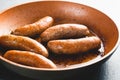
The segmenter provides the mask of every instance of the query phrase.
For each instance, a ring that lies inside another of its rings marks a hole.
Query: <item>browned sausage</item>
[[[56,68],[56,65],[50,60],[43,56],[42,55],[27,51],[23,51],[13,50],[9,50],[11,51],[7,51],[4,55],[5,58],[14,62],[26,65],[34,67],[45,68]]]
[[[42,55],[46,57],[48,57],[48,52],[44,46],[40,43],[35,40],[32,39],[28,37],[19,36],[13,35],[2,35],[4,36],[0,36],[0,46],[7,47],[11,49],[17,49],[31,51]]]
[[[49,27],[52,26],[53,22],[53,18],[49,16],[45,16],[47,17],[44,17],[38,21],[34,23],[30,24],[20,27],[16,28],[12,33],[13,34],[23,36],[27,36],[32,37],[38,34],[40,34]]]
[[[34,39],[36,40],[36,41],[40,43],[41,43],[41,39],[42,38],[38,37]]]
[[[77,38],[85,36],[89,34],[89,31],[87,27],[83,25],[77,24],[62,24],[58,25],[51,27],[47,29],[40,35],[42,43],[43,42],[47,42],[51,40],[53,40],[65,38],[67,39],[68,38]]]
[[[94,37],[90,37],[75,39],[61,40],[53,40],[48,42],[47,46],[49,49],[50,50],[54,53],[59,54],[77,54],[89,51],[90,50],[97,48],[100,48],[101,42],[101,40],[97,37],[96,37],[92,36]]]

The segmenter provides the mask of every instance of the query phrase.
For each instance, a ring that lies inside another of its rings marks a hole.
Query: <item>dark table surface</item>
[[[120,45],[115,52],[109,60],[99,67],[99,68],[89,75],[86,75],[82,77],[84,78],[79,78],[79,75],[75,76],[73,76],[73,79],[76,80],[120,80],[120,55],[119,50],[120,52]],[[101,0],[103,1],[99,0],[100,1],[96,0],[91,0],[93,1],[88,0],[84,0],[78,1],[80,0],[74,0],[74,2],[76,2],[88,5],[97,9],[100,10],[106,14],[115,22],[119,29],[120,25],[120,11],[118,11],[118,9],[120,6],[118,1],[120,0]],[[0,63],[0,80],[31,80],[31,79],[21,76],[7,69]],[[0,11],[4,11],[4,9],[17,5],[23,3],[31,1],[39,1],[37,0],[0,0]],[[73,0],[68,0],[71,1]]]

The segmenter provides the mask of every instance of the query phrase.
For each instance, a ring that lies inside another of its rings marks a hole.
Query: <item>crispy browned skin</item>
[[[40,43],[35,40],[32,39],[28,37],[19,36],[13,35],[2,35],[4,36],[0,36],[0,46],[6,47],[11,49],[15,49],[24,50],[35,52],[42,55],[46,57],[48,57],[48,52],[44,46]]]
[[[94,37],[90,37],[75,39],[61,40],[57,40],[49,41],[47,45],[47,46],[49,49],[50,50],[54,53],[59,54],[77,54],[89,51],[90,50],[97,48],[97,49],[100,48],[101,42],[101,40],[97,37],[96,37],[92,36]]]
[[[50,60],[43,56],[42,55],[27,51],[23,51],[13,50],[9,50],[11,51],[7,51],[4,55],[5,58],[14,62],[19,63],[30,66],[34,67],[45,68],[56,68],[56,65]]]
[[[51,40],[53,40],[65,38],[67,39],[68,38],[77,38],[85,36],[89,34],[89,31],[87,27],[83,25],[77,24],[62,24],[58,25],[51,27],[47,29],[40,35],[42,43],[43,42],[47,42]]]
[[[20,27],[19,27],[12,32],[12,34],[23,36],[27,36],[32,37],[38,34],[40,34],[49,27],[52,26],[53,22],[53,18],[49,16],[48,16],[41,18],[41,19],[34,23],[30,24]]]

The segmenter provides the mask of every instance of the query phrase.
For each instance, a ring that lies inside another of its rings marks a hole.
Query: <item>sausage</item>
[[[42,38],[38,37],[34,39],[36,40],[36,41],[40,43],[41,43],[41,39]]]
[[[49,27],[52,26],[53,22],[53,18],[49,16],[48,16],[41,18],[41,19],[34,23],[30,24],[20,27],[16,28],[14,31],[10,32],[15,35],[25,36],[34,37],[36,35],[40,34]]]
[[[47,42],[51,40],[53,40],[65,38],[67,39],[68,38],[77,38],[85,36],[89,34],[89,31],[87,27],[83,25],[77,24],[59,24],[61,25],[56,25],[47,29],[40,35],[42,43],[43,42]]]
[[[1,36],[0,37],[0,46],[6,47],[12,49],[16,49],[30,51],[40,54],[46,57],[48,57],[48,52],[46,48],[40,43],[35,40],[28,37],[19,36],[13,35],[3,35]]]
[[[45,57],[39,54],[37,54],[33,52],[25,51],[14,50],[10,50],[8,51],[3,55],[4,57],[5,58],[14,62],[26,65],[34,67],[43,68],[57,68],[55,64],[49,59],[48,59]]]
[[[98,37],[94,36],[90,36],[92,37],[88,37],[76,39],[61,40],[53,40],[48,42],[47,46],[49,50],[56,54],[77,54],[89,51],[89,50],[96,49],[100,48],[101,44],[101,41]]]

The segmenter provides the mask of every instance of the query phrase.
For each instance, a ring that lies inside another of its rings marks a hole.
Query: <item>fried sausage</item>
[[[43,42],[47,42],[51,40],[53,40],[65,38],[67,39],[68,38],[77,38],[85,36],[89,34],[89,31],[87,27],[83,25],[77,24],[62,24],[58,25],[51,27],[47,29],[40,35],[42,43]]]
[[[56,68],[56,65],[49,59],[48,59],[45,57],[39,54],[37,54],[33,52],[25,51],[14,50],[10,50],[8,51],[3,55],[5,58],[14,62],[26,65],[34,67],[43,68]]]
[[[46,57],[48,57],[48,52],[44,46],[40,43],[35,40],[28,37],[19,36],[13,35],[2,35],[4,36],[0,36],[0,46],[6,47],[12,49],[16,49],[30,51],[40,54]]]
[[[42,38],[38,37],[34,39],[36,40],[36,41],[40,43],[41,43],[41,39]]]
[[[47,17],[44,17],[36,22],[31,24],[26,25],[21,27],[16,28],[13,32],[12,30],[12,34],[23,36],[27,36],[32,37],[38,34],[40,34],[49,27],[52,26],[53,22],[53,18],[49,16],[45,16]]]
[[[93,36],[92,37],[88,37],[76,39],[61,40],[55,40],[49,41],[47,45],[48,49],[54,53],[59,54],[77,54],[89,51],[89,50],[96,49],[100,48],[101,44],[101,40],[97,37]]]

